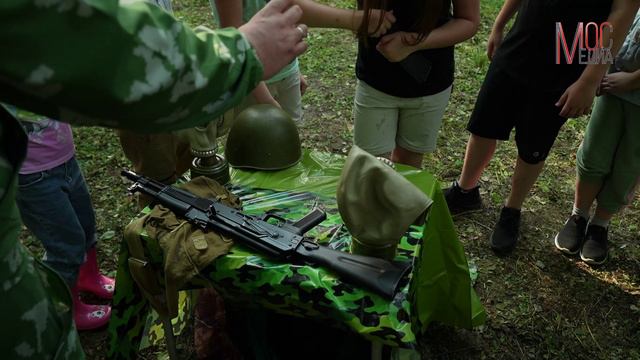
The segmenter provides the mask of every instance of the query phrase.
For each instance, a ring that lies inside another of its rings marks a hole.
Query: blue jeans
[[[59,273],[71,287],[75,286],[80,266],[84,263],[86,252],[96,244],[96,223],[91,201],[85,181],[75,157],[65,163],[49,170],[26,175],[19,175],[19,186],[16,200],[23,222],[27,227],[41,242],[45,250],[44,262]]]

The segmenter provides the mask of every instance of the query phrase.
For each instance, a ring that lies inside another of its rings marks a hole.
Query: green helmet
[[[296,124],[286,112],[273,105],[260,104],[249,107],[237,116],[228,135],[225,151],[225,156],[231,166],[243,169],[270,170],[281,170],[292,166],[299,162],[302,154],[300,140]]]

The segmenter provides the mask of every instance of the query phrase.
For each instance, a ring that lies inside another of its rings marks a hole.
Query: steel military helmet
[[[235,168],[262,170],[281,170],[292,166],[299,162],[302,156],[300,139],[296,124],[286,112],[276,106],[263,104],[248,107],[237,116],[229,132],[225,150],[225,156],[231,166]]]

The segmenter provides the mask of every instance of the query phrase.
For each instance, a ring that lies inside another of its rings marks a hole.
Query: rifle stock
[[[323,266],[334,271],[337,275],[350,282],[356,284],[364,284],[371,290],[386,297],[392,298],[403,280],[411,268],[411,264],[404,262],[391,262],[378,258],[352,254],[331,249],[317,244],[305,239],[299,248],[298,253],[305,258],[309,262],[316,265]]]

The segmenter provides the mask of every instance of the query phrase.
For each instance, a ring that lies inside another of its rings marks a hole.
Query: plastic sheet
[[[218,259],[203,271],[201,276],[192,281],[191,288],[212,285],[229,301],[270,309],[280,313],[328,321],[356,332],[368,339],[395,347],[415,348],[417,336],[434,320],[450,325],[469,328],[484,323],[485,313],[472,288],[469,270],[463,250],[457,238],[439,183],[428,172],[400,166],[398,171],[435,201],[423,227],[412,227],[401,241],[397,258],[413,261],[414,267],[410,281],[391,301],[344,282],[323,268],[288,264],[270,260],[239,245],[235,245],[230,253]],[[299,219],[316,206],[324,207],[328,218],[308,234],[322,244],[338,250],[348,251],[351,239],[347,229],[342,223],[335,199],[335,191],[345,157],[315,152],[306,152],[298,165],[280,172],[262,172],[232,171],[232,191],[241,197],[245,211],[249,213],[262,213],[272,211],[281,216],[293,220]],[[126,311],[131,307],[142,310],[146,305],[133,285],[122,257],[127,255],[124,246],[121,255],[112,324],[110,328],[112,339],[112,353],[127,357],[138,348],[144,316]],[[159,263],[162,259],[155,240],[141,234],[153,261]]]

